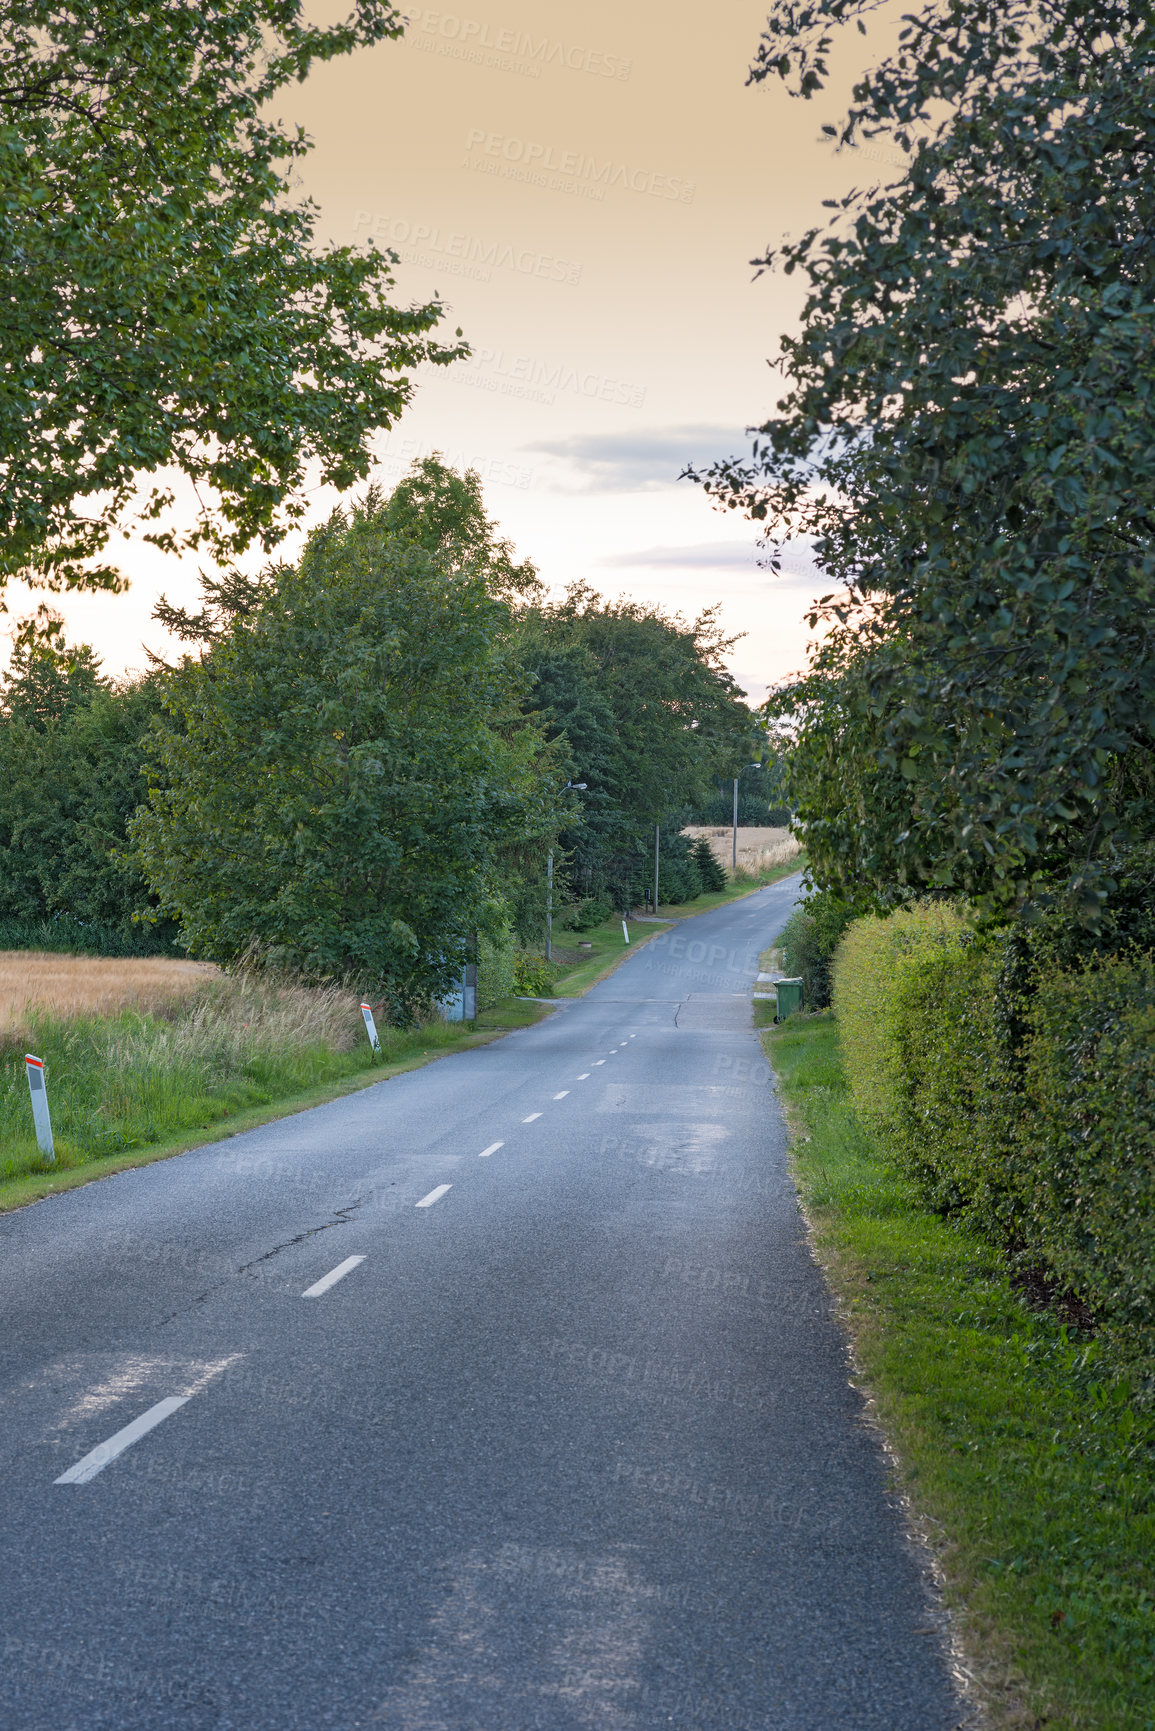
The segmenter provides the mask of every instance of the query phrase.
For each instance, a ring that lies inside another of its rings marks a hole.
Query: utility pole
[[[552,961],[552,906],[554,859],[553,848],[548,852],[547,873],[546,950],[546,961]]]
[[[655,829],[654,876],[654,915],[658,915],[660,838],[660,826],[656,824]]]
[[[733,783],[733,839],[732,858],[733,870],[736,875],[738,856],[738,804],[739,778],[735,777]]]

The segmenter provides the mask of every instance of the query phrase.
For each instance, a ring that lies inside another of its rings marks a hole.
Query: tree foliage
[[[961,889],[998,911],[1063,882],[1095,919],[1127,849],[1152,830],[1153,604],[1155,600],[1155,109],[1155,14],[1147,0],[931,0],[906,19],[899,48],[860,81],[838,139],[848,147],[882,135],[909,154],[909,171],[892,186],[857,190],[833,205],[829,222],[757,262],[804,274],[809,286],[799,334],[781,339],[788,388],[746,460],[718,464],[706,481],[718,500],[761,521],[773,543],[806,532],[832,587],[822,607],[833,629],[803,682],[779,694],[774,708],[799,722],[793,784],[815,877],[847,894],[866,882]],[[774,0],[752,77],[780,76],[805,97],[825,86],[832,27],[865,18],[870,0]]]
[[[18,926],[67,923],[68,930],[92,949],[163,949],[170,946],[174,927],[163,919],[127,843],[127,822],[147,791],[142,744],[161,708],[156,678],[119,689],[100,675],[98,662],[86,646],[70,649],[57,637],[55,641],[19,644],[0,695],[0,922]]]
[[[518,614],[518,649],[535,680],[530,702],[548,736],[560,743],[569,778],[587,783],[561,839],[569,855],[575,888],[581,893],[606,890],[618,906],[626,906],[644,878],[656,824],[680,826],[688,812],[710,794],[712,777],[746,757],[753,720],[722,660],[730,642],[722,635],[714,609],[690,623],[637,602],[607,602],[586,585],[576,584],[559,603],[530,605]]]
[[[290,196],[293,174],[310,141],[270,116],[269,103],[315,64],[402,32],[402,20],[387,0],[358,0],[349,20],[326,28],[307,24],[298,0],[102,0],[74,8],[50,0],[8,0],[0,20],[0,248],[5,282],[0,337],[0,584],[15,574],[54,589],[120,585],[104,555],[112,526],[131,523],[140,476],[178,470],[197,489],[197,521],[182,543],[169,525],[174,488],[159,480],[138,506],[148,538],[165,548],[202,545],[226,562],[254,541],[269,549],[301,514],[304,472],[344,489],[368,472],[368,436],[393,422],[411,397],[406,372],[425,360],[448,362],[464,350],[428,339],[441,311],[436,302],[403,310],[389,304],[391,255],[315,243],[316,208]]]
[[[504,929],[506,876],[519,849],[543,844],[556,825],[550,753],[521,710],[524,678],[509,650],[509,609],[498,590],[505,580],[500,552],[495,575],[486,563],[487,534],[474,534],[474,556],[397,528],[394,504],[373,493],[349,514],[338,512],[310,538],[299,565],[270,573],[257,603],[214,625],[214,641],[201,661],[187,661],[169,680],[165,703],[175,724],[157,737],[154,762],[158,784],[133,829],[151,883],[180,921],[190,950],[225,961],[250,952],[313,976],[351,977],[386,993],[401,1010],[448,989],[477,929]]]

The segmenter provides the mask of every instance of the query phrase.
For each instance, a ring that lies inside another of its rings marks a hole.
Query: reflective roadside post
[[[369,1003],[363,1002],[360,1006],[372,1050],[379,1053],[381,1048],[378,1033],[376,1029],[374,1017]]]
[[[37,1143],[50,1165],[55,1165],[54,1145],[48,1105],[43,1061],[37,1056],[26,1054],[26,1065]]]

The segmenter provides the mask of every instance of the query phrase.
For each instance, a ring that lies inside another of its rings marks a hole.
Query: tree
[[[709,892],[718,892],[727,886],[727,873],[714,854],[707,837],[701,836],[693,843],[692,856],[699,873],[704,891]]]
[[[606,892],[618,907],[639,899],[656,824],[681,826],[687,812],[708,794],[712,774],[744,753],[753,720],[721,658],[730,645],[720,632],[715,609],[707,611],[691,624],[636,602],[606,602],[586,585],[576,584],[560,603],[527,606],[517,617],[519,654],[536,679],[530,702],[547,735],[562,747],[569,778],[588,783],[580,798],[580,822],[568,822],[560,838],[571,859],[570,872],[577,893]],[[688,851],[671,844],[670,865],[685,852],[687,888],[694,883]]]
[[[441,310],[436,302],[407,309],[389,305],[391,254],[315,244],[316,207],[289,197],[295,165],[310,147],[305,135],[270,118],[268,104],[318,62],[402,33],[402,19],[386,0],[359,0],[349,21],[326,28],[305,24],[298,0],[102,0],[71,9],[50,0],[9,0],[0,19],[0,246],[6,283],[0,335],[0,586],[14,574],[50,589],[122,586],[118,572],[103,559],[112,529],[139,521],[160,547],[201,546],[227,563],[254,541],[267,550],[302,516],[304,475],[344,489],[368,472],[370,434],[393,423],[411,397],[407,370],[466,352],[428,339]],[[158,480],[133,506],[141,476],[175,468],[193,485],[198,501],[196,523],[182,541],[167,519],[175,488]]]
[[[188,660],[170,678],[165,702],[174,724],[157,735],[153,757],[157,786],[132,827],[148,877],[163,901],[179,918],[190,951],[226,962],[250,953],[316,977],[348,977],[387,994],[400,1014],[444,992],[457,975],[475,930],[501,931],[506,915],[505,883],[511,858],[532,844],[542,849],[556,828],[555,773],[540,733],[521,713],[523,675],[508,651],[509,608],[491,588],[484,558],[465,559],[394,525],[390,502],[373,493],[351,513],[338,512],[310,538],[298,568],[279,567],[267,578],[258,604],[215,626],[215,639],[201,661]]]
[[[94,950],[118,953],[169,949],[174,934],[132,857],[127,838],[128,821],[147,792],[143,742],[161,708],[156,678],[119,688],[101,676],[97,660],[88,646],[68,647],[57,634],[56,641],[20,643],[0,693],[0,920],[22,924],[66,921],[73,939]]]
[[[881,892],[896,884],[966,891],[996,914],[1062,885],[1095,919],[1128,849],[1153,831],[1152,719],[1155,577],[1155,302],[1155,116],[1147,97],[1155,66],[1155,15],[1146,0],[932,0],[906,21],[900,48],[860,81],[839,138],[847,147],[883,134],[909,155],[910,170],[890,187],[851,192],[826,224],[757,262],[803,273],[810,285],[799,334],[782,339],[782,362],[792,381],[746,460],[716,464],[706,482],[721,504],[749,511],[774,543],[808,532],[832,590],[821,609],[834,629],[802,685],[780,693],[772,710],[801,718],[793,785],[817,881],[836,886],[858,870]],[[806,97],[824,87],[831,26],[865,17],[870,0],[774,0],[752,79],[778,74]]]

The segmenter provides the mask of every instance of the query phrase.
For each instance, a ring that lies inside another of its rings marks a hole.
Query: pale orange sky
[[[575,579],[692,614],[717,600],[728,631],[743,634],[730,663],[752,698],[802,663],[808,633],[802,616],[815,589],[804,554],[778,579],[757,568],[752,527],[732,513],[715,512],[699,488],[675,479],[683,464],[745,449],[744,427],[768,414],[781,385],[766,365],[800,309],[800,280],[771,274],[754,283],[749,260],[767,246],[822,219],[821,200],[890,171],[820,140],[821,122],[838,119],[847,84],[809,104],[791,100],[777,82],[744,87],[764,14],[757,5],[587,4],[578,9],[548,0],[468,0],[460,12],[413,7],[407,37],[317,69],[305,84],[281,95],[282,117],[303,124],[317,145],[302,167],[303,189],[320,205],[322,238],[395,247],[399,300],[441,295],[476,352],[468,363],[420,377],[412,408],[376,445],[382,482],[394,483],[413,454],[433,449],[481,470],[489,511],[556,592]],[[135,546],[120,555],[133,587],[126,597],[73,598],[63,605],[72,635],[94,642],[110,672],[143,666],[142,642],[163,650],[167,641],[148,615],[161,588],[173,598],[196,595],[196,567]],[[333,494],[316,494],[316,517],[332,508]],[[11,615],[27,609],[11,592]]]

